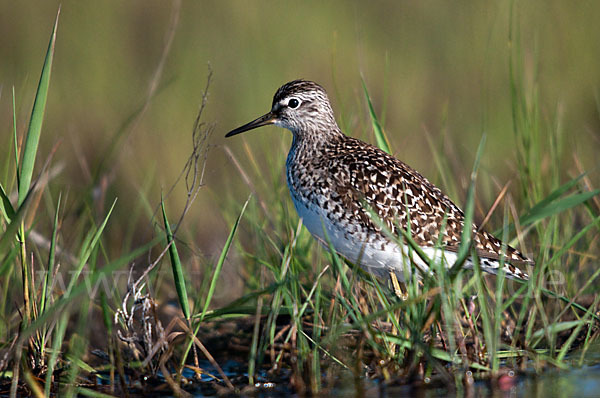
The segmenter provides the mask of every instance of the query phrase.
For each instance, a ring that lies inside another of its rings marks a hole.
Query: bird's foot
[[[405,302],[408,298],[408,292],[404,283],[398,281],[396,274],[394,271],[390,271],[389,274],[392,287],[396,296]]]

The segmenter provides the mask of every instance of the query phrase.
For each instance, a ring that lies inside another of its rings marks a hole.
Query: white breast
[[[409,249],[404,245],[399,245],[383,239],[370,239],[365,231],[360,230],[351,234],[348,231],[348,227],[338,222],[333,222],[327,217],[323,209],[307,202],[298,200],[292,195],[295,207],[305,226],[318,241],[326,247],[330,247],[327,242],[331,242],[337,253],[343,256],[353,263],[360,265],[364,270],[377,276],[386,277],[393,270],[401,281],[405,280],[404,271],[410,270]],[[443,252],[439,249],[429,248],[422,248],[426,255],[436,261],[442,261],[442,257],[445,264],[453,264],[456,259],[456,254],[452,252]],[[428,266],[417,254],[411,251],[414,264],[422,271],[427,272]]]

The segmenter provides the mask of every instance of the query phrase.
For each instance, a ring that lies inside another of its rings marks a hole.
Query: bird
[[[277,90],[273,98],[271,110],[262,116],[227,133],[226,138],[267,125],[276,125],[292,132],[293,138],[286,162],[286,179],[293,203],[305,227],[321,243],[376,277],[391,277],[394,289],[399,295],[398,282],[403,285],[415,269],[419,279],[433,272],[429,266],[435,261],[449,269],[457,263],[465,220],[464,212],[445,194],[417,171],[393,156],[374,146],[343,133],[336,121],[333,109],[325,89],[315,82],[301,79],[287,82]],[[519,251],[472,224],[472,242],[482,271],[498,275],[502,266],[504,277],[524,281],[530,278],[521,267],[534,266],[534,262]],[[412,250],[405,238],[410,236],[427,258]],[[462,268],[474,268],[475,259],[469,257],[463,262]]]

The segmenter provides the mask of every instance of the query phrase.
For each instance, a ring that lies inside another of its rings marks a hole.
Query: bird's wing
[[[441,244],[448,251],[458,251],[464,224],[464,214],[443,192],[419,173],[406,164],[373,146],[366,146],[360,141],[352,139],[343,144],[354,148],[337,151],[328,164],[338,193],[346,209],[351,209],[357,219],[366,228],[382,229],[370,218],[373,211],[392,233],[397,233],[397,227],[409,231],[417,244],[423,247],[433,247]],[[473,225],[473,237],[475,247],[480,257],[498,260],[505,249],[506,260],[515,265],[533,264],[534,263],[509,245],[503,249],[501,241],[485,231],[479,231],[477,226]]]

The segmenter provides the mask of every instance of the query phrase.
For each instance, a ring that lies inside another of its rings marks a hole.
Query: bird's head
[[[264,115],[250,122],[227,133],[225,137],[230,137],[255,128],[272,124],[288,129],[296,136],[318,133],[323,134],[333,130],[339,130],[326,92],[320,85],[311,81],[301,80],[294,80],[284,85],[278,89],[274,96],[271,110]]]

